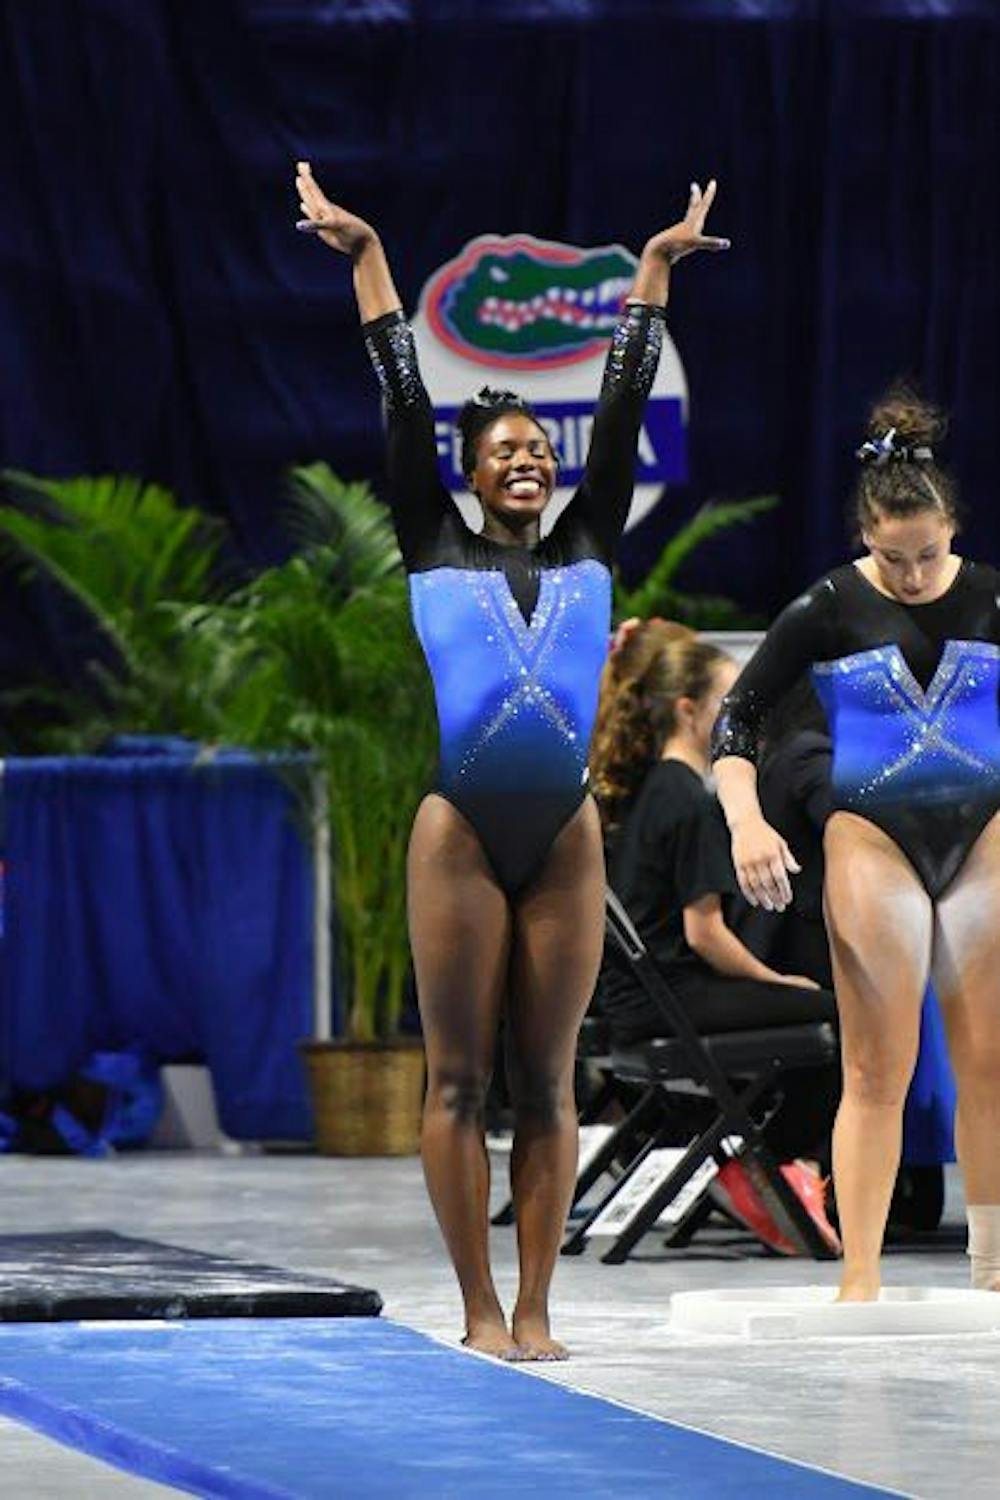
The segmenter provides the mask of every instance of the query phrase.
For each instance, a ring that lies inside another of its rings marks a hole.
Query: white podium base
[[[702,1290],[677,1293],[671,1297],[670,1328],[672,1332],[735,1336],[750,1339],[789,1339],[820,1336],[829,1337],[968,1334],[1000,1331],[1000,1293],[967,1290],[911,1287],[885,1287],[876,1303],[838,1303],[834,1286],[799,1287],[768,1287],[757,1290]]]

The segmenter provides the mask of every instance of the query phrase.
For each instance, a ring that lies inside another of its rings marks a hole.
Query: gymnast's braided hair
[[[461,464],[463,474],[468,478],[475,468],[477,460],[477,447],[480,436],[499,418],[509,413],[519,413],[535,423],[548,442],[548,435],[531,405],[515,392],[483,386],[477,394],[466,402],[459,411],[456,423],[461,439]]]
[[[896,382],[875,402],[869,415],[866,440],[856,452],[861,466],[853,501],[853,518],[859,535],[872,528],[882,517],[906,517],[934,509],[949,523],[957,526],[959,518],[954,482],[940,465],[936,450],[948,427],[944,413],[917,394],[907,383]]]

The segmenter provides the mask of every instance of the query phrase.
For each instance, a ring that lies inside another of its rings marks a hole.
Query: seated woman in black
[[[648,676],[656,671],[658,658],[673,641],[697,639],[695,631],[680,623],[656,617],[644,621],[635,616],[618,625],[600,677],[598,703],[588,760],[589,784],[599,807],[606,860],[610,859],[615,839],[650,767],[658,760],[662,734],[652,723],[645,701],[645,686]]]
[[[624,903],[657,962],[703,1034],[836,1019],[834,997],[805,976],[779,973],[753,955],[726,923],[725,905],[738,891],[724,819],[713,794],[706,787],[712,727],[722,699],[739,674],[735,662],[717,647],[694,638],[668,641],[646,661],[642,676],[632,681],[619,709],[630,725],[630,734],[617,733],[613,708],[600,714],[605,733],[594,740],[590,777],[611,836],[610,884]],[[833,1066],[786,1075],[781,1084],[787,1101],[769,1128],[768,1141],[781,1161],[804,1155],[823,1155],[839,1091],[839,1071]],[[663,1018],[652,1002],[619,971],[609,969],[602,982],[601,1001],[616,1042],[627,1043],[663,1034]],[[824,1216],[819,1175],[798,1164],[785,1170],[834,1246],[839,1242]],[[644,655],[643,633],[650,625],[635,630],[622,650]]]

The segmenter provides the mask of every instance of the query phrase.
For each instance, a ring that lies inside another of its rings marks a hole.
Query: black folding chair
[[[637,1243],[673,1205],[683,1204],[683,1210],[675,1212],[671,1243],[683,1243],[707,1215],[707,1190],[717,1162],[725,1157],[727,1140],[739,1139],[742,1164],[777,1225],[799,1251],[820,1260],[836,1257],[785,1178],[762,1133],[777,1106],[767,1109],[767,1101],[776,1097],[781,1074],[790,1069],[823,1065],[836,1059],[838,1042],[834,1027],[825,1021],[724,1034],[700,1035],[616,896],[608,890],[606,912],[610,948],[663,1015],[665,1036],[627,1048],[612,1047],[611,1064],[616,1078],[668,1098],[686,1090],[708,1104],[707,1117],[674,1168],[656,1180],[625,1221],[600,1259],[608,1263],[622,1263]],[[590,1229],[654,1151],[664,1144],[676,1128],[676,1112],[671,1120],[654,1129],[611,1189],[564,1241],[562,1254],[579,1254],[585,1249]]]

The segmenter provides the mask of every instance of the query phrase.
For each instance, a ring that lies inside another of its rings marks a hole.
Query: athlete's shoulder
[[[963,564],[962,573],[962,582],[968,587],[978,592],[1000,594],[1000,569],[990,564],[966,558]]]
[[[855,562],[847,562],[836,567],[825,574],[812,586],[815,591],[821,591],[826,598],[846,594],[865,582]]]
[[[845,568],[838,568],[823,575],[790,602],[782,612],[783,619],[808,621],[829,618],[836,608],[838,596],[845,591],[848,580],[840,576],[850,570],[850,565]]]
[[[1000,570],[990,564],[965,559],[953,591],[956,598],[956,606],[960,608],[971,629],[979,631],[983,637],[1000,643]]]

